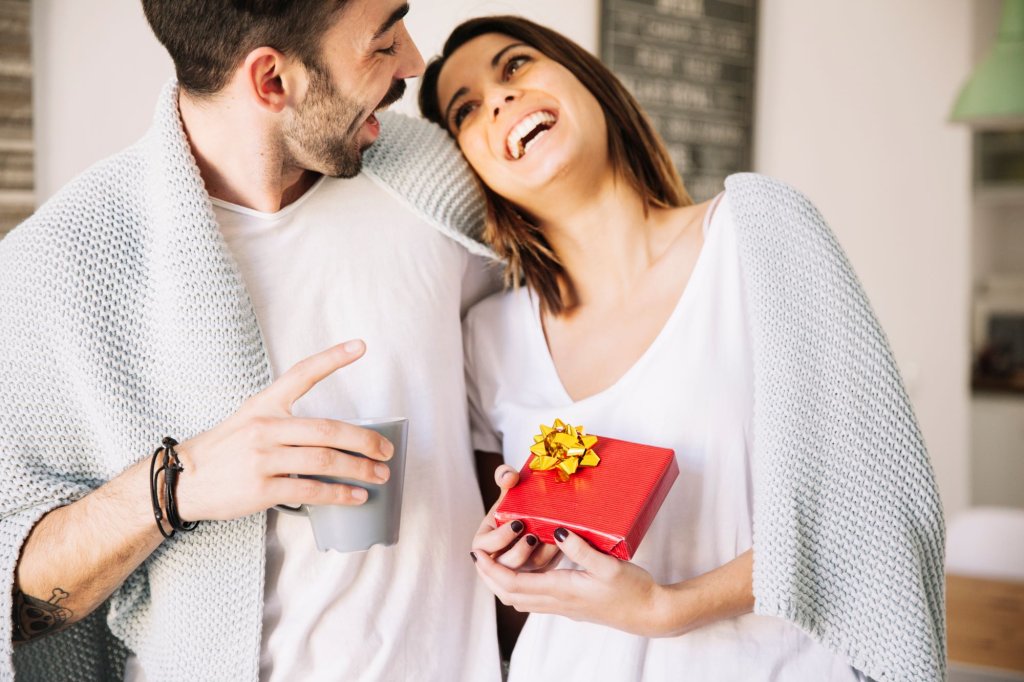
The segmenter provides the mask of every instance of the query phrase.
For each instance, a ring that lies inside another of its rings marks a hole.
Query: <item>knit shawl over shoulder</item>
[[[934,475],[890,348],[848,260],[822,216],[806,197],[779,181],[753,174],[729,176],[725,184],[739,229],[739,247],[754,349],[754,517],[753,521],[755,613],[782,617],[800,626],[828,648],[846,657],[852,666],[876,680],[936,680],[945,679],[944,523]]]
[[[11,650],[12,578],[21,546],[33,525],[47,512],[83,497],[143,457],[167,434],[184,440],[221,422],[270,381],[269,365],[249,297],[221,237],[177,112],[177,87],[170,83],[161,96],[153,127],[137,145],[87,170],[0,243],[0,634],[0,679],[56,680],[121,679],[127,650],[136,653],[150,680],[257,680],[263,598],[265,513],[229,522],[209,522],[165,542],[96,613],[66,631]],[[757,612],[789,619],[877,680],[934,680],[944,676],[943,524],[931,468],[887,343],[847,262],[823,220],[806,199],[781,183],[756,175],[736,175],[726,183],[737,218],[755,346],[755,592]],[[365,171],[424,220],[478,254],[489,253],[476,240],[484,215],[475,181],[441,129],[397,116],[384,117],[384,135],[365,156]]]

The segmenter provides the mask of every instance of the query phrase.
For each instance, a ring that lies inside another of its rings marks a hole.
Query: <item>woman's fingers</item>
[[[615,575],[620,563],[618,559],[602,553],[595,549],[579,536],[563,528],[558,528],[553,535],[558,547],[568,558],[589,573],[600,579],[608,579]]]
[[[544,571],[553,568],[557,565],[562,554],[560,549],[554,545],[540,542],[521,569],[527,571]]]
[[[559,599],[545,594],[530,594],[510,593],[506,591],[489,577],[481,573],[481,579],[489,590],[504,604],[512,607],[519,612],[540,613],[560,613],[560,606]]]
[[[474,539],[473,546],[474,551],[479,550],[488,554],[494,554],[503,551],[515,542],[525,528],[522,521],[516,520],[500,526],[493,530],[484,530],[488,526],[483,526]]]
[[[519,472],[512,467],[506,464],[496,468],[494,475],[495,481],[504,494],[509,489],[515,486],[519,480]]]
[[[555,571],[543,573],[518,572],[500,564],[498,560],[484,553],[474,552],[478,573],[492,592],[505,604],[524,610],[521,606],[527,603],[528,599],[547,596],[557,598],[565,594],[569,587],[565,582],[567,571]]]
[[[485,552],[473,551],[471,555],[475,562],[478,573],[488,589],[504,604],[508,606],[514,606],[514,592],[512,588],[516,573],[510,569],[500,565]]]
[[[498,563],[514,570],[518,570],[524,567],[528,562],[534,552],[541,544],[535,535],[531,534],[526,534],[518,539],[515,543],[504,552],[496,557]]]
[[[501,465],[495,469],[495,481],[500,490],[498,498],[488,513],[488,517],[493,516],[494,512],[501,503],[508,491],[518,483],[519,479],[519,472],[515,469],[507,465]]]

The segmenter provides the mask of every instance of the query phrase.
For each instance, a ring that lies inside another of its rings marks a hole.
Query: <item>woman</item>
[[[674,448],[681,473],[631,564],[600,554],[571,532],[557,532],[557,548],[542,545],[517,522],[496,528],[489,514],[472,544],[479,575],[503,602],[530,613],[511,660],[511,680],[597,680],[773,680],[936,679],[944,675],[941,512],[931,470],[886,342],[842,253],[811,203],[781,183],[751,174],[731,176],[718,198],[693,205],[662,144],[631,96],[599,61],[561,35],[518,17],[487,17],[459,25],[424,76],[419,102],[424,115],[450,132],[484,186],[488,207],[487,240],[506,262],[508,280],[527,285],[480,303],[466,321],[467,364],[477,449],[499,453],[516,469],[524,463],[537,426],[559,416],[596,434]],[[576,565],[546,571],[558,550]],[[516,477],[499,468],[499,484],[507,488]]]

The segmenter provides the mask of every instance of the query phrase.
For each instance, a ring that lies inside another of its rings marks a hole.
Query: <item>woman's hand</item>
[[[664,634],[655,618],[661,588],[647,571],[631,563],[600,553],[578,536],[563,529],[557,529],[556,538],[559,550],[584,570],[562,569],[534,575],[511,570],[485,554],[476,554],[478,573],[501,602],[521,611],[562,615],[575,620],[599,623],[641,636],[654,637]]]
[[[632,563],[619,560],[595,550],[580,537],[560,528],[555,534],[559,549],[583,570],[562,569],[539,574],[517,572],[502,565],[486,554],[475,555],[478,573],[501,602],[520,611],[561,615],[576,620],[598,623],[645,637],[677,636],[702,625],[750,612],[753,606],[752,585],[752,552],[748,551],[728,564],[691,580],[668,586],[659,585],[648,572]]]
[[[544,570],[556,564],[560,554],[557,547],[539,542],[538,538],[531,534],[522,535],[525,526],[521,521],[515,521],[496,527],[493,513],[508,491],[519,482],[519,472],[507,465],[501,465],[495,471],[495,480],[501,491],[498,500],[482,521],[472,543],[472,550],[475,557],[486,556],[502,566],[518,571],[535,571]]]

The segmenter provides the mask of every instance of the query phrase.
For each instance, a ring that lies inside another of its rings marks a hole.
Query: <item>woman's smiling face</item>
[[[492,190],[527,209],[537,200],[537,194],[570,168],[591,172],[606,172],[608,164],[606,125],[603,111],[595,98],[568,69],[527,44],[502,34],[492,33],[479,36],[461,46],[447,60],[438,79],[438,104],[448,130],[452,133],[470,164]]]

